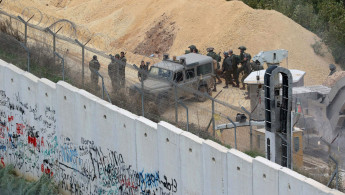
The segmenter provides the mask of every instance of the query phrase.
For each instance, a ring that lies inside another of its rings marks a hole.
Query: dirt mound
[[[289,51],[289,57],[288,64],[284,62],[282,66],[306,71],[305,83],[308,85],[321,84],[328,75],[328,64],[335,62],[332,57],[327,51],[323,57],[315,55],[311,45],[320,40],[317,36],[280,13],[272,10],[254,10],[240,1],[210,0],[140,0],[101,0],[30,0],[18,0],[22,7],[36,7],[46,14],[59,18],[66,18],[76,23],[87,27],[91,32],[105,34],[112,38],[112,53],[117,53],[122,50],[127,51],[128,62],[137,63],[143,58],[137,54],[146,55],[155,52],[159,54],[169,52],[170,56],[183,54],[186,48],[192,44],[196,45],[201,53],[206,54],[206,48],[211,46],[215,48],[216,53],[232,49],[238,54],[237,47],[244,45],[248,48],[247,52],[253,56],[262,51],[278,49],[285,49]],[[4,9],[21,13],[8,3]]]
[[[175,31],[175,25],[174,27],[175,22],[170,22],[168,17],[164,14],[163,14],[161,18],[157,21],[155,26],[153,26],[150,30],[146,32],[146,36],[144,40],[134,49],[134,53],[137,54],[148,56],[152,54],[160,54],[168,52],[173,43],[175,36],[174,29]]]

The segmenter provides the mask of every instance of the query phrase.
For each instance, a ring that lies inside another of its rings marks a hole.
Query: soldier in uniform
[[[93,89],[98,90],[98,83],[99,77],[97,73],[98,72],[100,68],[100,64],[98,60],[97,61],[97,57],[98,56],[94,55],[92,60],[89,63],[89,68],[91,72],[91,84],[93,88]]]
[[[190,53],[199,53],[198,50],[195,45],[190,45],[188,48],[190,49]]]
[[[241,90],[245,90],[245,86],[244,81],[246,77],[250,74],[252,70],[251,69],[250,63],[249,63],[251,58],[250,54],[244,52],[246,49],[246,47],[242,46],[237,49],[240,49],[240,54],[239,59],[242,66],[238,70],[239,73],[243,72],[243,75],[241,81],[243,86],[242,86]]]
[[[222,88],[228,88],[228,84],[233,84],[232,78],[231,73],[232,75],[232,62],[228,52],[224,52],[224,58],[222,66],[222,72],[226,74],[225,75],[226,85]]]
[[[233,55],[233,50],[229,50],[229,57],[231,61],[232,65],[232,69],[233,79],[236,84],[232,83],[233,87],[237,87],[238,89],[239,85],[239,74],[238,70],[239,56],[238,56],[234,54]]]
[[[334,64],[330,64],[329,66],[330,72],[329,76],[333,75],[336,71],[336,66]]]
[[[140,68],[143,72],[138,72],[138,76],[140,81],[143,80],[145,80],[147,78],[148,68],[150,63],[148,62],[146,62],[146,65],[144,61],[141,61]]]
[[[265,69],[263,67],[257,59],[254,63],[254,61],[250,63],[250,64],[252,71],[257,71]]]
[[[113,91],[113,93],[117,91],[116,90],[118,79],[119,65],[120,55],[118,54],[116,54],[115,57],[110,55],[111,57],[111,62],[108,66],[108,73],[111,80],[112,87]]]
[[[208,53],[207,52],[207,56],[209,56],[213,58],[214,62],[215,64],[216,62],[216,66],[214,72],[215,70],[215,78],[219,81],[215,84],[219,84],[222,83],[222,82],[219,75],[220,71],[220,66],[219,61],[220,63],[221,59],[220,55],[217,55],[213,50],[215,49],[211,47],[206,49]]]
[[[127,60],[125,56],[125,53],[122,51],[120,54],[119,70],[119,83],[121,87],[125,87],[125,72],[126,62]]]

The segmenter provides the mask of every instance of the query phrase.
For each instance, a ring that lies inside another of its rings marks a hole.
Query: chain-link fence
[[[112,44],[114,42],[109,36],[90,32],[86,27],[78,25],[66,19],[60,19],[47,15],[36,8],[22,8],[19,3],[7,5],[16,13],[22,13],[18,16],[0,10],[0,43],[2,48],[7,48],[8,53],[16,54],[16,58],[7,55],[7,60],[23,69],[31,72],[39,77],[45,77],[55,82],[63,80],[77,87],[85,90],[135,114],[144,116],[156,122],[164,120],[204,138],[214,140],[223,144],[246,152],[251,155],[265,155],[265,139],[264,120],[260,113],[264,113],[263,98],[262,90],[258,89],[256,96],[249,99],[244,98],[250,92],[231,87],[224,89],[219,85],[217,92],[210,92],[211,86],[202,87],[198,85],[189,85],[178,83],[172,74],[164,79],[165,75],[153,75],[142,69],[139,66],[141,60],[155,64],[159,62],[165,63],[160,59],[150,56],[144,56],[138,61],[137,66],[127,63],[124,68],[124,73],[113,76],[108,69],[112,62],[120,66],[122,62],[112,58],[108,54],[116,50]],[[343,166],[345,149],[337,145],[323,140],[321,135],[317,133],[311,128],[308,113],[299,112],[294,118],[294,127],[300,127],[293,134],[292,143],[293,163],[295,169],[306,174],[311,172],[316,173],[312,178],[319,177],[318,181],[327,180],[332,177],[335,163],[329,156],[336,157],[336,162]],[[95,54],[101,66],[95,73],[98,79],[92,79],[89,63]],[[241,116],[247,116],[246,124],[236,127],[235,122],[241,121]],[[198,75],[194,75],[194,81],[205,79]]]
[[[4,29],[3,32],[16,38],[18,42],[16,49],[22,53],[27,53],[30,58],[25,66],[22,59],[21,68],[31,72],[40,77],[46,77],[54,81],[63,80],[107,100],[116,105],[155,121],[165,120],[181,128],[192,132],[202,137],[215,140],[231,147],[236,147],[232,130],[221,132],[215,129],[220,124],[229,123],[228,117],[234,120],[237,113],[246,113],[240,108],[243,106],[249,109],[248,101],[243,98],[243,91],[233,88],[219,90],[211,94],[197,86],[177,83],[171,79],[157,78],[146,72],[140,72],[140,68],[127,63],[125,69],[124,84],[113,82],[109,75],[108,66],[111,62],[111,58],[108,54],[115,49],[110,44],[114,41],[106,35],[92,33],[85,27],[75,24],[71,21],[64,19],[58,19],[47,15],[36,8],[22,8],[17,16],[0,10],[0,20]],[[139,72],[149,80],[157,81],[156,88],[163,82],[168,83],[169,89],[156,94],[150,92],[139,79]],[[98,83],[95,85],[90,76],[92,72],[89,68],[89,62],[96,54],[101,68],[95,73],[99,76]],[[240,149],[247,150],[247,138],[249,134],[246,128],[237,130],[238,143],[237,145]],[[37,63],[32,59],[38,56],[48,58],[45,74],[41,74],[33,70]],[[153,64],[162,60],[155,57],[145,56],[141,59]],[[34,47],[42,49],[42,54],[34,55]],[[195,75],[195,83],[200,76]],[[20,8],[12,8],[15,10]]]

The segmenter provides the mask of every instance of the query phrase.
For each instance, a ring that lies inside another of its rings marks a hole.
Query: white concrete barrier
[[[73,128],[77,133],[77,139],[73,139],[72,142],[75,143],[80,143],[82,137],[85,140],[94,140],[95,135],[96,131],[97,133],[94,118],[95,120],[95,111],[96,105],[98,102],[99,98],[83,90],[79,90],[76,94],[75,109],[75,120]]]
[[[57,118],[59,119],[59,123],[57,125],[57,129],[58,127],[59,131],[57,131],[57,136],[59,137],[63,135],[65,137],[72,138],[77,136],[78,132],[77,130],[76,132],[76,126],[77,128],[76,121],[80,118],[76,117],[76,105],[77,101],[76,99],[76,95],[79,90],[79,89],[65,82],[61,81],[56,84],[57,95],[56,100],[57,98]]]
[[[228,149],[210,140],[206,140],[203,144],[203,159],[204,181],[204,194],[228,194],[227,183],[228,183],[227,178],[228,173],[227,170],[227,155]]]
[[[161,190],[163,193],[167,193],[182,194],[181,181],[181,171],[180,140],[180,134],[184,131],[168,123],[164,122],[160,122],[158,125],[158,142],[159,164],[159,169],[160,181],[164,182],[163,189]]]
[[[303,193],[301,194],[306,195],[312,194],[315,195],[325,195],[330,193],[330,189],[324,185],[312,179],[308,178],[303,182]]]
[[[261,157],[256,157],[253,161],[253,194],[256,195],[274,195],[279,194],[279,171],[282,167],[281,166],[266,159]]]
[[[139,174],[140,182],[140,191],[145,194],[158,193],[160,189],[159,188],[159,160],[158,162],[159,157],[157,145],[158,138],[157,133],[157,124],[143,117],[138,117],[136,120],[136,137],[137,165],[137,169]]]
[[[250,195],[253,193],[253,179],[252,181],[253,175],[253,166],[252,164],[253,158],[237,150],[233,149],[232,149],[227,152],[228,173],[228,194],[231,195],[243,194]]]
[[[180,142],[181,164],[181,180],[182,194],[195,195],[203,194],[204,187],[203,164],[203,156],[202,145],[204,140],[188,132],[183,132],[180,136]]]
[[[46,79],[40,79],[0,60],[0,166],[14,165],[17,170],[27,176],[37,178],[43,174],[51,175],[60,185],[61,191],[67,194],[184,194],[188,195],[211,194],[256,194],[260,195],[281,194],[342,194],[314,181],[260,157],[254,159],[234,149],[230,150],[210,140],[204,140],[188,132],[183,131],[165,122],[155,123],[143,117],[139,117],[125,110],[119,108],[83,90],[78,89],[64,82],[53,83]]]
[[[302,194],[303,190],[303,184],[304,182],[307,178],[306,177],[295,172],[287,168],[283,168],[278,171],[279,176],[279,194],[282,195],[297,195]]]
[[[116,129],[113,133],[114,135],[113,140],[114,138],[114,146],[118,152],[122,154],[123,158],[126,159],[126,163],[131,166],[134,170],[138,170],[137,167],[137,158],[136,153],[137,155],[136,132],[136,120],[138,116],[135,115],[125,110],[112,106],[112,109],[117,110],[115,113],[115,118],[114,120],[116,121],[115,128]]]

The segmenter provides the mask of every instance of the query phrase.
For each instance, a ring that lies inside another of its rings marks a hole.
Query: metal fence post
[[[51,35],[52,33],[53,39],[53,53],[55,54],[56,50],[56,36],[58,32],[63,28],[61,27],[54,33],[51,29],[47,28],[46,27],[46,31],[48,31]],[[54,63],[55,61],[55,55],[54,56]]]
[[[174,85],[174,89],[175,103],[175,122],[177,125],[178,121],[178,102],[177,91],[177,87],[178,86]]]
[[[234,128],[234,133],[235,145],[235,149],[237,149],[237,142],[236,131],[237,125],[228,117],[226,118],[233,124]]]
[[[252,121],[251,114],[251,113],[242,106],[241,105],[241,109],[247,113],[249,117],[249,121],[250,131],[250,150],[253,150],[253,141],[252,134],[253,136],[252,130],[251,119]]]
[[[338,191],[339,185],[339,178],[338,167],[338,163],[331,155],[329,156],[330,158],[336,165],[335,171],[333,173],[327,185],[329,188],[329,186],[333,180],[336,175],[336,188]]]
[[[62,72],[63,82],[65,80],[64,71],[64,59],[61,55],[56,52],[54,52],[54,57],[55,55],[62,60]]]
[[[187,119],[186,130],[189,131],[189,117],[188,108],[182,101],[178,101],[178,103],[186,109]]]
[[[84,89],[84,61],[85,47],[87,44],[91,39],[90,39],[84,44],[83,44],[76,39],[75,38],[75,42],[80,46],[81,46],[82,50],[82,85]]]
[[[213,133],[213,137],[215,137],[215,120],[214,116],[215,112],[215,107],[214,102],[215,102],[213,98],[212,100],[212,125]]]
[[[18,43],[26,50],[27,54],[27,71],[30,72],[30,54],[29,49],[25,46],[26,45],[20,42]]]
[[[142,116],[144,117],[145,116],[144,101],[144,79],[141,79],[141,93],[142,107]]]
[[[17,16],[17,17],[20,21],[24,23],[25,27],[25,39],[24,43],[26,47],[27,41],[27,27],[28,23],[34,16],[33,14],[26,22],[21,16]]]

